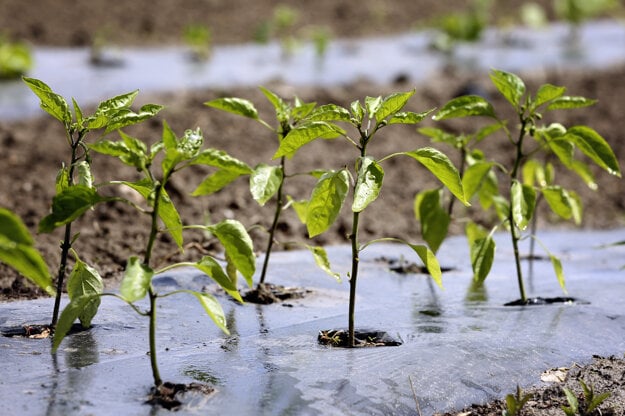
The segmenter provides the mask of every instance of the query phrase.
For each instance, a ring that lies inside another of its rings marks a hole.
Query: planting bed
[[[158,342],[164,377],[172,382],[200,381],[217,388],[214,397],[192,396],[185,413],[220,412],[232,405],[241,413],[358,414],[413,414],[417,411],[412,389],[423,414],[445,411],[512,394],[517,383],[525,388],[540,383],[540,373],[548,368],[590,363],[593,354],[622,357],[625,322],[621,305],[622,248],[595,250],[595,246],[625,239],[625,182],[597,171],[598,192],[582,187],[576,175],[558,170],[557,182],[580,193],[585,209],[581,232],[554,232],[570,227],[541,212],[539,228],[552,230],[544,235],[547,247],[562,258],[570,294],[591,304],[502,307],[517,298],[508,243],[500,238],[495,267],[483,291],[469,292],[470,268],[464,240],[459,237],[442,245],[441,265],[452,269],[444,275],[445,292],[434,288],[424,275],[400,275],[387,271],[378,259],[411,255],[390,246],[374,246],[365,252],[357,319],[360,329],[384,330],[404,341],[402,346],[354,350],[332,349],[317,344],[317,331],[345,326],[347,288],[316,270],[308,254],[284,251],[270,266],[270,283],[314,289],[310,296],[270,306],[236,305],[222,298],[233,336],[225,337],[189,303],[168,297],[161,303]],[[107,298],[92,330],[71,336],[62,346],[57,361],[50,356],[48,341],[0,338],[0,402],[12,404],[7,414],[145,413],[141,403],[150,381],[144,323],[122,304]],[[54,177],[65,157],[64,133],[56,120],[44,115],[26,120],[0,121],[0,204],[16,212],[34,232],[54,193]],[[276,149],[275,137],[254,123],[207,108],[201,103],[222,96],[239,96],[255,102],[264,118],[272,119],[272,109],[255,87],[227,87],[140,94],[138,100],[166,105],[158,119],[166,119],[176,132],[200,126],[207,146],[222,149],[252,165],[269,160]],[[489,95],[497,107],[506,105],[491,86],[487,73],[448,69],[421,81],[399,76],[383,86],[361,79],[338,86],[293,86],[275,79],[266,85],[284,97],[348,106],[355,99],[417,89],[408,109],[419,112],[440,105],[469,88]],[[562,113],[558,121],[567,125],[588,124],[598,131],[611,145],[619,161],[625,158],[623,108],[625,65],[591,70],[561,66],[557,69],[532,68],[520,73],[531,89],[546,82],[567,87],[567,94],[600,99],[594,107]],[[276,4],[261,0],[253,7],[223,7],[217,2],[191,2],[177,12],[159,12],[153,3],[132,11],[133,19],[112,37],[119,45],[170,45],[178,42],[180,29],[192,20],[184,10],[207,15],[218,43],[249,41],[252,22]],[[0,26],[40,45],[85,46],[99,29],[92,17],[118,19],[108,1],[90,1],[88,14],[80,2],[60,8],[58,1],[32,3],[8,0],[0,3]],[[110,291],[117,288],[127,256],[143,248],[148,218],[140,222],[126,205],[101,205],[78,221],[74,229],[81,233],[76,246],[82,259],[99,268]],[[301,2],[302,13],[318,24],[330,24],[337,36],[387,35],[409,29],[413,23],[450,11],[456,2],[431,1],[352,8],[345,2]],[[380,199],[367,210],[361,237],[390,236],[415,241],[419,234],[411,207],[415,193],[436,184],[426,171],[398,160],[386,179]],[[250,226],[259,222],[268,227],[273,206],[257,207],[242,179],[216,196],[195,198],[187,195],[209,171],[188,169],[168,189],[188,223],[202,223],[208,212],[211,222],[233,217]],[[0,326],[4,328],[26,323],[45,323],[51,311],[51,299],[12,301],[42,295],[4,265],[0,266]],[[623,361],[603,358],[582,374],[605,374],[604,378],[588,378],[598,391],[612,391],[615,414],[624,414]],[[310,144],[292,163],[300,169],[341,166],[349,161],[349,151],[341,152],[336,142]],[[156,243],[155,262],[197,258],[214,247],[203,235],[189,235],[184,256],[167,237]],[[345,237],[350,221],[346,211],[336,226],[313,242],[329,246],[330,257],[340,270],[347,270],[348,254]],[[388,139],[371,147],[371,153],[381,154],[429,144],[410,127],[382,132]],[[549,297],[562,296],[548,263],[536,262],[530,295]],[[564,399],[558,384],[530,405],[527,415],[556,414]],[[95,156],[95,180],[135,178],[133,169],[120,169],[117,162]],[[278,239],[306,242],[306,230],[290,212],[280,222]],[[37,245],[53,269],[58,263],[59,233],[37,236]],[[203,288],[209,281],[189,273],[158,277],[159,283]],[[127,130],[132,135],[153,141],[160,138],[162,124],[156,120]],[[298,198],[306,198],[313,183],[304,179],[291,183],[286,192]],[[509,15],[522,2],[498,2],[495,19]],[[491,143],[491,156],[510,151],[506,143]],[[501,414],[495,404],[470,414]],[[256,248],[265,247],[266,234],[253,233]],[[444,124],[460,131],[471,124],[465,122]],[[573,376],[567,382],[570,388],[580,389]],[[479,220],[487,225],[494,219],[483,214]],[[123,388],[111,380],[129,380]],[[389,221],[388,206],[394,209]]]
[[[414,256],[400,245],[375,244],[363,253],[356,328],[385,332],[404,343],[399,346],[346,349],[320,345],[316,340],[319,330],[344,327],[348,293],[346,281],[341,284],[321,274],[306,252],[281,252],[276,257],[275,283],[294,284],[314,290],[308,297],[283,304],[241,306],[221,296],[232,335],[224,336],[203,316],[201,308],[183,296],[161,299],[157,343],[163,378],[178,382],[201,382],[217,389],[212,397],[190,394],[179,414],[416,414],[415,397],[424,416],[500,397],[515,390],[517,384],[526,389],[535,385],[548,386],[561,397],[551,396],[552,403],[563,403],[561,387],[579,388],[574,378],[565,383],[540,381],[558,368],[579,372],[577,366],[591,362],[593,354],[620,356],[625,346],[625,320],[620,301],[625,294],[620,275],[624,248],[617,247],[598,249],[599,245],[624,238],[625,228],[607,232],[542,232],[541,239],[563,259],[570,293],[589,303],[515,307],[502,306],[516,295],[510,244],[506,235],[497,235],[498,260],[483,289],[473,290],[465,240],[458,236],[444,243],[438,256],[455,269],[444,274],[444,291],[435,287],[426,275],[393,273],[377,260],[380,256],[404,256],[410,260]],[[6,414],[136,414],[145,413],[149,365],[147,352],[146,322],[117,300],[106,298],[92,330],[69,336],[61,346],[56,363],[50,353],[49,340],[0,338],[1,400]],[[52,303],[49,298],[0,304],[1,328],[20,324],[26,315],[45,323]],[[622,415],[625,391],[618,387],[623,366],[604,359],[604,377],[586,373],[586,379],[600,392],[608,390],[614,395],[606,405]],[[185,288],[215,290],[209,279],[193,270],[156,277],[157,290]],[[529,295],[557,296],[561,294],[548,262],[536,261],[529,285]],[[332,263],[343,273],[349,269],[349,248],[343,245],[331,248]],[[581,238],[589,245],[582,249],[576,242]],[[559,414],[538,412],[525,414]]]

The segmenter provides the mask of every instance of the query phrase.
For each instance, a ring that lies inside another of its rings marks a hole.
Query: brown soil
[[[85,46],[102,37],[112,45],[179,44],[183,28],[190,23],[210,25],[215,43],[250,42],[259,23],[269,18],[278,2],[272,0],[219,2],[215,0],[147,1],[121,2],[114,7],[106,0],[43,0],[36,2],[0,0],[0,28],[10,37],[27,40],[36,45]],[[1,204],[16,212],[34,233],[53,196],[56,172],[68,157],[63,131],[58,121],[44,115],[34,119],[0,124]],[[221,96],[240,96],[257,104],[262,117],[271,121],[272,110],[258,89],[237,88],[141,96],[141,101],[167,105],[159,118],[126,131],[132,135],[152,142],[159,139],[164,118],[177,133],[199,126],[203,130],[207,146],[222,149],[252,165],[269,161],[276,148],[274,136],[254,122],[206,108],[202,102]],[[434,0],[415,2],[365,0],[353,8],[354,2],[322,0],[314,2],[299,0],[289,3],[301,10],[302,26],[326,24],[337,38],[403,32],[460,7],[455,0]],[[598,71],[535,71],[522,74],[531,89],[545,82],[566,86],[570,94],[601,99],[597,105],[588,109],[558,113],[558,121],[565,125],[588,124],[601,133],[611,145],[620,161],[625,155],[623,108],[625,66]],[[145,245],[147,221],[124,204],[100,205],[77,222],[73,230],[81,232],[75,246],[81,258],[99,269],[109,288],[118,283],[128,255],[140,255]],[[367,210],[362,223],[362,238],[385,236],[418,241],[418,227],[412,212],[412,201],[416,193],[437,183],[413,162],[398,160],[389,165],[381,198]],[[211,197],[193,198],[188,194],[209,173],[209,169],[188,169],[173,181],[169,190],[187,223],[203,223],[208,215],[213,222],[233,217],[250,226],[258,223],[269,227],[273,206],[258,207],[251,199],[244,180]],[[597,170],[598,192],[590,191],[570,172],[558,171],[557,182],[577,191],[587,207],[582,226],[591,230],[624,226],[624,182]],[[505,108],[506,103],[498,97],[485,74],[461,75],[450,71],[419,85],[409,107],[416,112],[442,105],[470,83],[481,85],[493,98],[496,108]],[[302,100],[345,105],[369,95],[383,95],[416,87],[407,80],[400,80],[394,85],[376,86],[363,82],[336,88],[298,88],[276,83],[267,86],[288,99],[297,94]],[[615,414],[624,414],[623,361],[612,358],[596,360],[588,370],[571,369],[569,380],[582,377],[599,391],[613,391],[607,405],[615,408]],[[348,164],[354,152],[336,142],[312,143],[291,162],[288,169],[301,171],[315,167],[339,167]],[[192,259],[212,249],[212,242],[200,234],[188,234],[185,255],[178,254],[171,240],[164,235],[156,245],[155,258],[162,264],[173,260]],[[381,154],[430,144],[413,129],[392,126],[371,147],[372,153]],[[40,292],[0,264],[0,300],[40,296]],[[100,182],[115,178],[133,180],[137,172],[121,167],[117,161],[95,155],[93,165],[96,179]],[[556,398],[552,388],[536,392],[537,399],[527,405],[526,415],[560,414],[561,394]],[[59,266],[59,230],[51,235],[37,235],[37,247],[43,252],[52,270]],[[305,229],[292,213],[285,214],[279,228],[281,241],[306,241]],[[351,220],[345,212],[336,226],[313,242],[322,245],[343,243]],[[523,1],[496,2],[493,23],[513,19]],[[307,198],[312,181],[303,179],[291,182],[286,191],[295,198]],[[506,165],[510,152],[505,143],[490,142],[488,151]],[[571,227],[542,212],[540,227]],[[493,404],[481,410],[471,409],[471,415],[501,414],[501,405]],[[266,245],[266,234],[257,232],[252,235],[259,250]],[[474,130],[474,126],[467,123],[447,123],[448,128]],[[552,1],[542,0],[551,15]],[[571,388],[580,391],[575,381]],[[485,224],[492,218],[482,217]]]

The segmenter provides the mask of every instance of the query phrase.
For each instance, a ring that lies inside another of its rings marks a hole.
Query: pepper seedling
[[[466,204],[459,173],[445,154],[430,147],[390,154],[378,159],[368,154],[368,146],[380,130],[394,124],[417,124],[434,110],[418,113],[402,110],[414,93],[410,91],[390,95],[386,97],[366,97],[363,104],[359,101],[352,102],[349,109],[333,104],[320,106],[282,140],[274,158],[291,157],[304,145],[319,138],[326,139],[344,138],[357,150],[353,172],[346,167],[336,170],[329,170],[320,177],[306,205],[300,207],[310,238],[325,232],[336,220],[350,190],[352,190],[352,221],[351,232],[348,237],[351,244],[352,258],[349,278],[350,286],[347,343],[349,347],[355,346],[354,328],[356,291],[360,257],[360,252],[373,243],[383,241],[395,241],[407,244],[421,259],[434,280],[442,286],[441,269],[434,253],[426,245],[409,243],[395,238],[380,238],[361,244],[359,237],[361,215],[369,205],[377,199],[381,190],[384,176],[383,162],[399,156],[410,157],[424,166],[458,198]],[[357,137],[353,138],[336,123],[345,123],[356,131]]]

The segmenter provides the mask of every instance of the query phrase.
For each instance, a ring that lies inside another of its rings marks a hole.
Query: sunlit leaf
[[[233,220],[225,220],[221,222],[207,227],[219,240],[223,246],[230,261],[234,264],[236,268],[244,277],[250,287],[255,270],[255,263],[256,259],[254,253],[252,240],[245,228],[239,221]]]
[[[92,295],[87,295],[72,299],[68,305],[63,310],[55,328],[52,348],[52,352],[55,353],[66,335],[67,335],[76,319],[78,319],[80,315],[84,313],[85,308],[88,308],[96,299],[99,301],[99,295],[96,294]]]
[[[131,256],[128,260],[120,286],[120,294],[127,302],[132,303],[144,298],[148,292],[154,272],[149,266],[142,263],[137,256]]]
[[[283,181],[283,169],[279,166],[272,166],[265,164],[258,164],[250,176],[250,190],[254,199],[262,206],[275,195]]]
[[[90,296],[92,300],[83,305],[82,310],[78,316],[82,326],[86,328],[90,327],[92,319],[97,313],[100,303],[100,297],[96,295],[102,294],[103,288],[103,282],[98,271],[81,260],[76,258],[76,262],[68,279],[67,284],[67,289],[70,300],[73,300],[83,296]]]
[[[326,104],[318,107],[306,117],[306,120],[315,121],[343,121],[348,122],[351,120],[351,116],[348,110],[344,108],[334,104]]]
[[[564,87],[556,86],[549,84],[545,84],[540,86],[537,92],[533,102],[533,108],[537,108],[542,105],[548,102],[558,98],[562,96],[567,89]]]
[[[232,182],[243,175],[239,172],[227,170],[218,170],[204,179],[196,188],[192,193],[193,196],[209,195],[219,191]]]
[[[52,207],[52,212],[41,220],[39,224],[39,232],[46,233],[52,232],[56,228],[71,222],[78,218],[90,208],[100,202],[106,201],[108,199],[100,196],[97,192],[95,188],[87,187],[83,185],[75,185],[65,189],[53,198]]]
[[[307,213],[306,224],[309,235],[311,238],[324,232],[333,224],[337,217],[344,202],[349,189],[349,176],[346,170],[342,170],[335,172],[328,172],[320,178],[312,192],[307,209]]]
[[[512,213],[514,222],[522,231],[526,228],[530,221],[533,215],[536,202],[536,195],[533,187],[521,183],[516,180],[512,182],[511,193]]]
[[[415,159],[428,169],[432,174],[448,188],[450,192],[464,204],[468,206],[470,204],[465,198],[463,187],[458,171],[446,155],[436,149],[428,147],[424,147],[413,151],[400,153]]]
[[[328,259],[327,252],[323,247],[319,246],[314,246],[306,245],[306,247],[312,254],[316,264],[320,269],[337,280],[339,282],[341,281],[340,274],[336,272],[332,271],[330,263]]]
[[[417,254],[423,263],[427,270],[430,275],[439,287],[443,289],[442,276],[442,272],[438,261],[434,253],[431,249],[424,245],[405,243],[407,245]]]
[[[204,105],[215,108],[235,114],[253,119],[258,119],[258,113],[253,103],[248,100],[234,97],[230,98],[220,98],[205,102]]]
[[[365,103],[365,107],[369,118],[373,118],[382,103],[382,98],[381,96],[373,97],[367,96],[364,101]]]
[[[571,219],[573,216],[572,200],[568,192],[560,186],[550,186],[541,190],[542,193],[551,210],[563,219]]]
[[[462,185],[463,187],[465,200],[468,201],[474,196],[491,170],[493,164],[489,162],[477,162],[467,167],[462,178]]]
[[[356,182],[352,207],[352,212],[361,212],[372,202],[378,197],[383,182],[384,174],[382,167],[378,164],[376,160],[370,157],[363,157],[365,158],[360,158],[359,169]]]
[[[182,290],[181,292],[187,293],[193,295],[200,303],[205,311],[208,315],[213,321],[225,334],[229,335],[230,333],[227,327],[227,323],[225,315],[223,309],[217,299],[212,295],[208,293],[188,290]]]
[[[597,100],[576,96],[563,96],[553,100],[547,107],[547,110],[570,109],[582,108],[594,105],[597,101]]]
[[[565,294],[567,293],[565,282],[565,278],[562,265],[560,259],[553,255],[549,255],[557,279],[562,289]]]
[[[378,123],[385,119],[389,116],[394,115],[402,109],[406,104],[410,98],[414,95],[415,90],[407,92],[395,93],[385,97],[375,112],[375,118]]]
[[[417,217],[421,224],[421,236],[435,254],[447,235],[451,218],[447,212],[442,208],[441,199],[442,193],[440,189],[423,191],[418,194],[415,199],[414,210]]]
[[[394,124],[418,124],[436,109],[432,109],[427,111],[418,113],[412,112],[397,112],[389,119],[388,123],[389,125]]]
[[[231,296],[236,300],[242,303],[243,301],[235,283],[227,274],[223,269],[222,265],[213,258],[209,256],[204,256],[197,262],[192,265],[194,267],[210,277]]]
[[[313,121],[301,125],[291,130],[282,140],[277,151],[273,156],[274,159],[284,156],[289,156],[295,153],[302,146],[316,139],[332,139],[340,136],[346,132],[336,125],[323,121]]]
[[[616,176],[621,177],[620,167],[618,161],[611,148],[604,138],[592,128],[585,126],[576,126],[568,129],[565,137],[573,141],[578,148],[598,165],[609,173]]]
[[[23,77],[23,80],[27,85],[37,96],[40,100],[40,107],[46,112],[58,120],[65,124],[71,123],[72,119],[68,104],[63,97],[53,92],[51,88],[46,84],[38,79]]]
[[[517,75],[504,71],[493,69],[490,73],[491,80],[495,86],[500,92],[515,108],[519,107],[522,98],[525,93],[526,88],[524,83]]]
[[[495,114],[493,106],[483,97],[475,95],[467,95],[459,97],[453,99],[443,106],[433,118],[433,119],[438,121],[453,118],[458,118],[472,116],[482,116],[495,118]]]

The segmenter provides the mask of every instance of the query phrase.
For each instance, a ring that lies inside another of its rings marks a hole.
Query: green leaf
[[[537,92],[533,102],[533,109],[537,108],[546,103],[562,96],[567,89],[564,87],[556,86],[549,84],[545,84],[540,86]]]
[[[307,212],[308,204],[308,200],[300,200],[296,201],[291,198],[293,197],[287,196],[289,202],[288,205],[293,207],[294,211],[295,211],[298,218],[302,224],[306,224]]]
[[[388,122],[389,125],[394,124],[418,124],[436,109],[431,109],[424,112],[417,113],[413,112],[398,112],[394,113],[393,117],[390,118]]]
[[[132,303],[144,298],[147,294],[154,272],[149,266],[142,263],[137,256],[131,256],[128,261],[120,287],[120,294],[125,301]]]
[[[521,79],[517,75],[499,70],[493,69],[490,73],[491,80],[500,93],[513,105],[515,109],[519,108],[520,103],[522,98],[525,93],[526,89],[525,85]]]
[[[428,190],[418,193],[415,199],[414,210],[417,218],[421,223],[421,236],[435,254],[447,235],[451,218],[448,213],[444,210],[441,204],[442,191],[438,189],[434,190]]]
[[[574,160],[574,153],[575,147],[571,141],[567,139],[556,139],[554,140],[550,140],[547,142],[550,149],[558,158],[562,164],[566,167],[570,169],[572,167]]]
[[[381,96],[373,97],[367,96],[364,101],[365,103],[365,107],[369,118],[373,118],[382,103],[382,98]]]
[[[268,100],[273,106],[276,112],[277,118],[281,121],[285,117],[288,110],[288,105],[277,95],[271,91],[264,87],[260,86],[259,88]]]
[[[533,187],[523,184],[516,180],[514,180],[511,187],[511,194],[512,214],[514,222],[521,230],[525,229],[529,223],[533,215],[536,202],[536,195]]]
[[[271,166],[264,164],[259,164],[250,176],[250,190],[254,199],[262,206],[275,195],[283,181],[283,169],[279,166]]]
[[[570,109],[582,108],[594,105],[598,100],[588,99],[584,97],[574,96],[563,96],[553,100],[547,107],[547,110]]]
[[[433,119],[439,121],[452,118],[458,118],[472,116],[482,116],[496,118],[493,106],[483,97],[475,95],[467,95],[459,97],[453,99],[443,106],[436,115],[433,116]]]
[[[425,266],[431,276],[439,287],[443,289],[442,278],[442,274],[439,263],[433,251],[425,245],[417,245],[408,243],[404,243],[407,245],[417,254]]]
[[[489,162],[483,162],[475,162],[466,169],[462,178],[462,185],[463,187],[465,200],[468,201],[474,196],[491,170],[493,163]]]
[[[96,152],[118,158],[125,164],[135,168],[140,171],[145,169],[145,167],[149,164],[150,158],[147,154],[147,149],[144,143],[140,140],[127,135],[121,131],[118,131],[123,141],[117,141],[101,140],[95,143],[88,145],[90,149]]]
[[[580,161],[574,160],[571,167],[574,172],[582,179],[591,190],[597,190],[598,188],[594,175],[590,168],[587,164]]]
[[[170,234],[179,248],[182,251],[183,245],[182,221],[175,206],[166,192],[165,189],[162,189],[159,205],[158,214]]]
[[[239,221],[233,220],[226,220],[206,228],[217,237],[225,249],[229,261],[231,261],[239,272],[244,276],[248,285],[252,286],[252,278],[255,272],[255,258],[252,240],[245,228]]]
[[[474,280],[481,283],[486,279],[492,267],[496,246],[495,242],[491,236],[488,236],[484,238],[478,239],[471,245],[470,250],[472,267],[474,275]]]
[[[461,201],[464,205],[469,206],[470,204],[465,198],[464,192],[461,179],[457,170],[447,156],[438,150],[430,147],[425,147],[414,151],[399,153],[411,157],[419,162],[424,166],[440,181],[447,187],[452,194]]]
[[[220,98],[205,102],[204,105],[252,119],[259,120],[258,112],[253,103],[248,100],[234,97],[230,98]]]
[[[394,115],[400,111],[404,107],[408,101],[415,93],[414,89],[413,91],[392,94],[384,98],[379,107],[375,112],[375,118],[378,123],[385,119],[389,116]]]
[[[88,187],[93,187],[93,176],[90,167],[89,163],[86,161],[79,161],[75,166],[75,170],[78,184]]]
[[[586,126],[575,126],[568,129],[565,138],[571,140],[577,147],[600,167],[609,173],[618,177],[621,177],[620,167],[617,159],[609,145],[601,135],[591,128]]]
[[[482,227],[472,222],[468,222],[465,231],[469,245],[474,282],[483,283],[491,270],[494,259],[496,245],[491,233],[489,233]]]
[[[103,289],[103,282],[97,270],[77,258],[74,266],[67,282],[67,289],[70,300],[73,300],[83,296],[91,296],[91,301],[83,305],[82,310],[78,317],[81,323],[84,328],[90,328],[93,317],[97,314],[101,299],[98,295],[102,293]]]
[[[80,107],[74,98],[72,98],[72,104],[74,109],[75,117],[76,121],[78,125],[82,125],[83,119],[83,115],[82,111]]]
[[[349,173],[345,170],[341,170],[336,172],[329,172],[323,175],[318,181],[312,192],[307,208],[307,215],[306,222],[308,233],[311,238],[324,232],[333,224],[337,217],[344,202],[349,189]]]
[[[353,101],[350,105],[350,109],[353,116],[356,120],[359,125],[363,122],[364,114],[364,109],[361,104],[360,101],[356,100],[357,101]]]
[[[158,113],[165,107],[155,104],[146,104],[140,108],[138,113],[128,109],[121,109],[110,115],[109,120],[106,124],[105,134],[128,126],[137,124],[155,116]]]
[[[246,174],[251,174],[253,170],[251,167],[244,162],[230,155],[224,151],[216,149],[205,149],[197,155],[191,163],[193,165],[204,165],[226,170],[233,173]]]
[[[161,191],[158,211],[158,215],[179,248],[182,249],[183,242],[182,227],[182,221],[178,212],[164,188]],[[142,195],[145,200],[149,202],[155,190],[156,184],[147,179],[143,179],[136,182],[121,181],[120,183],[130,187]]]
[[[40,107],[46,112],[66,125],[70,124],[72,120],[68,104],[63,97],[53,92],[51,88],[48,85],[41,81],[33,78],[23,77],[22,79],[40,100]]]
[[[306,247],[312,254],[316,264],[323,271],[337,280],[337,282],[341,282],[340,274],[331,270],[331,266],[328,258],[327,253],[323,247],[319,246],[314,246],[306,245]]]
[[[52,347],[52,352],[55,353],[66,335],[67,335],[76,319],[83,314],[85,309],[90,307],[95,302],[99,302],[100,295],[96,294],[91,295],[85,295],[72,299],[68,305],[63,310],[60,316],[54,332],[54,335]]]
[[[242,176],[242,174],[228,170],[218,170],[204,179],[192,193],[193,196],[209,195],[219,191],[232,182]]]
[[[39,251],[34,246],[34,241],[28,229],[17,215],[5,208],[0,208],[0,261],[8,265],[16,270],[22,275],[43,289],[52,296],[56,294],[48,267]]]
[[[103,101],[99,104],[96,110],[96,114],[99,113],[106,113],[111,111],[128,107],[131,105],[138,94],[139,90],[133,90],[135,91],[128,92]]]
[[[565,278],[562,265],[560,259],[553,255],[549,255],[557,279],[564,293],[566,294],[567,292],[565,284]]]
[[[570,415],[574,416],[578,414],[579,406],[578,400],[573,392],[567,388],[563,388],[566,397],[569,404],[569,408],[562,407],[562,409],[568,414],[566,415]]]
[[[321,105],[323,106],[318,107],[306,117],[306,121],[339,121],[350,122],[351,116],[348,110],[344,108],[334,104]]]
[[[574,202],[566,190],[559,186],[550,186],[542,189],[541,191],[546,201],[553,212],[564,219],[571,219],[574,213],[573,206]]]
[[[228,335],[230,334],[227,328],[227,324],[225,315],[223,310],[219,302],[215,297],[208,293],[201,293],[196,291],[186,290],[182,290],[181,292],[187,293],[192,295],[196,297],[208,315],[213,321],[224,333]]]
[[[449,145],[455,148],[460,140],[459,136],[449,133],[439,128],[431,127],[423,127],[418,129],[418,132],[430,138],[432,142],[437,143],[444,143]]]
[[[372,202],[378,197],[383,182],[384,174],[382,167],[378,164],[376,160],[370,157],[364,157],[359,159],[359,169],[356,182],[352,207],[352,212],[361,212]]]
[[[221,265],[213,258],[209,256],[204,256],[201,260],[193,264],[194,267],[207,275],[217,282],[226,292],[236,300],[243,303],[243,301],[235,283],[224,271]]]
[[[315,102],[307,103],[302,103],[296,100],[297,104],[291,111],[291,116],[294,121],[297,122],[307,117],[312,111],[315,108],[316,104]]]
[[[345,134],[344,130],[337,126],[324,121],[313,121],[301,125],[291,130],[282,140],[277,151],[273,156],[274,159],[284,156],[291,156],[302,146],[316,139],[332,139]]]
[[[53,198],[52,207],[52,213],[42,219],[39,225],[39,232],[46,233],[52,232],[56,228],[71,222],[78,218],[90,208],[100,202],[106,201],[108,199],[99,195],[95,189],[82,185],[75,185],[65,189]]]

